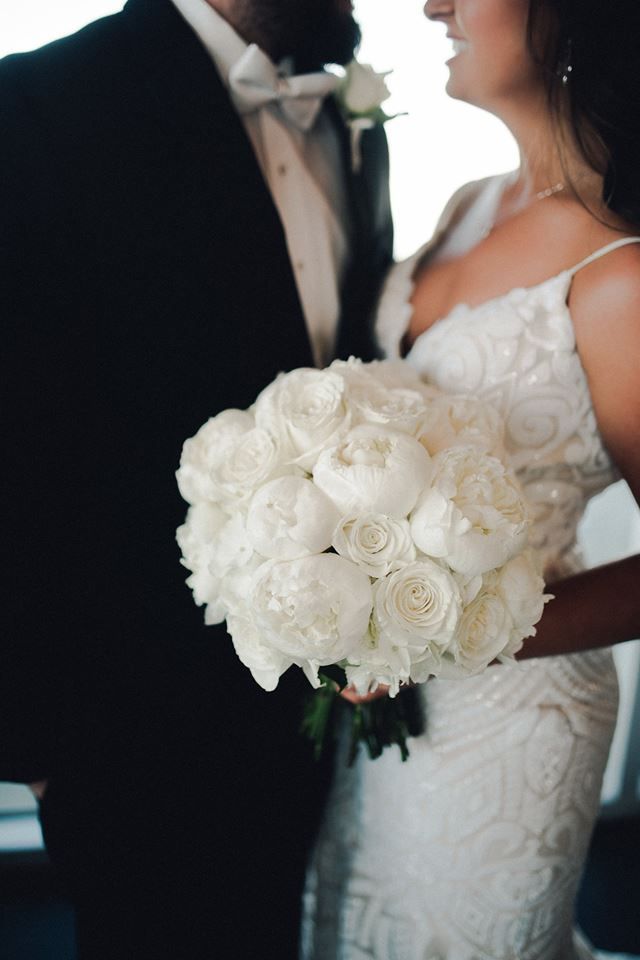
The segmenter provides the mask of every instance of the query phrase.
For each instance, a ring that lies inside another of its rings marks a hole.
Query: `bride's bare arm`
[[[640,504],[640,382],[637,371],[640,354],[640,245],[631,245],[597,262],[576,276],[570,301],[579,352],[588,379],[598,425],[608,450]],[[519,659],[574,652],[609,645],[640,637],[640,556],[636,556],[585,572],[548,587],[557,598],[547,605],[536,636],[526,641]]]
[[[549,590],[556,598],[546,606],[535,637],[527,638],[518,659],[567,654],[608,646],[640,637],[640,556],[634,556],[624,560],[578,574],[559,583],[549,585]]]

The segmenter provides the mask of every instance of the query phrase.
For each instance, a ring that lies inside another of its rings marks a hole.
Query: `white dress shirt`
[[[348,206],[339,137],[330,119],[322,110],[311,130],[305,134],[288,121],[277,105],[269,104],[252,113],[244,114],[242,120],[283,224],[289,253],[317,366],[323,366],[331,360],[340,310],[340,291],[348,256]],[[204,0],[173,0],[174,5],[197,35],[211,56],[223,83],[229,88],[229,73],[247,50],[247,45],[226,20]]]

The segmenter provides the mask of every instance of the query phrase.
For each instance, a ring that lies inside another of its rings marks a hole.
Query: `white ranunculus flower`
[[[269,692],[275,690],[283,673],[292,665],[293,661],[267,643],[253,621],[248,611],[230,613],[227,619],[227,626],[233,642],[236,653],[243,664],[248,667],[253,677],[262,688]]]
[[[333,553],[285,562],[268,562],[256,578],[251,600],[254,619],[258,629],[264,632],[265,641],[304,668],[313,686],[319,685],[317,674],[319,666],[337,663],[348,658],[367,630],[372,606],[372,593],[369,578],[354,565]]]
[[[431,486],[420,499],[410,518],[412,536],[419,549],[427,555],[445,559],[452,569],[467,576],[478,575],[501,566],[526,547],[529,517],[525,500],[514,474],[499,460],[467,445],[444,450],[433,458]]]
[[[417,679],[415,668],[420,664],[426,664],[433,673],[442,653],[452,641],[457,628],[461,612],[461,601],[458,586],[453,576],[436,562],[428,559],[422,559],[409,564],[392,573],[388,577],[376,581],[374,585],[374,613],[380,634],[391,641],[398,648],[407,648],[411,666],[411,678]]]
[[[413,508],[421,492],[427,484],[431,472],[430,458],[419,442],[404,434],[384,427],[365,424],[351,430],[339,445],[324,451],[318,459],[313,474],[316,485],[327,494],[345,517],[371,512],[384,514],[403,520]]]
[[[424,393],[426,410],[418,434],[420,441],[432,456],[453,446],[465,445],[474,447],[480,451],[500,458],[504,457],[504,421],[495,408],[472,397],[438,394],[427,400],[428,394]]]
[[[369,64],[362,64],[353,59],[346,69],[346,73],[338,92],[338,97],[348,113],[355,116],[366,116],[376,112],[389,97],[390,93],[385,78],[387,74],[377,72]]]
[[[344,379],[334,371],[302,368],[280,376],[260,394],[254,406],[256,424],[277,437],[284,455],[310,473],[320,451],[327,446],[338,442],[350,427],[350,412],[346,397],[346,385]]]
[[[219,598],[219,579],[210,572],[209,568],[218,535],[229,519],[227,515],[214,504],[202,502],[189,507],[185,522],[176,532],[176,538],[182,554],[181,564],[191,571],[191,575],[186,582],[193,592],[194,601],[197,605],[208,604],[216,605]]]
[[[180,465],[176,475],[181,496],[188,502],[194,504],[203,501],[214,501],[218,499],[218,491],[211,473],[217,469],[219,448],[222,443],[235,440],[253,429],[254,423],[252,415],[245,411],[229,409],[208,420],[193,437],[186,440],[183,446]]]
[[[504,600],[492,589],[483,589],[469,605],[464,609],[454,641],[443,659],[440,676],[448,678],[470,676],[481,672],[502,653],[509,643],[513,628],[513,622]]]
[[[409,563],[415,559],[416,552],[411,537],[409,523],[405,520],[398,520],[383,514],[370,513],[355,517],[344,517],[335,529],[332,545],[340,555],[358,565],[363,572],[374,578],[384,577],[398,564]]]
[[[264,557],[281,560],[291,560],[323,552],[331,546],[332,537],[340,516],[333,502],[308,479],[296,476],[285,476],[269,482],[257,491],[250,504],[246,524],[249,537],[255,550]]]
[[[544,593],[544,584],[535,555],[530,549],[510,560],[496,575],[496,590],[503,600],[510,613],[514,627],[510,643],[506,647],[502,654],[507,658],[513,657],[522,647],[524,638],[536,635],[536,625],[542,616],[545,605],[554,595]]]

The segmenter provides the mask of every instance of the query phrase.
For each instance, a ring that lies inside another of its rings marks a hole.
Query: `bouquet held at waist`
[[[324,738],[332,734],[339,687],[349,683],[363,694],[388,685],[390,697],[347,709],[351,717],[351,760],[362,740],[373,758],[389,743],[398,743],[404,759],[408,754],[406,738],[419,729],[399,694],[403,686],[423,683],[431,677],[464,678],[483,672],[494,660],[512,660],[540,619],[547,596],[533,552],[528,547],[529,509],[503,446],[503,423],[495,409],[471,398],[445,395],[423,382],[407,364],[385,360],[367,363],[351,358],[322,370],[298,369],[278,376],[247,410],[228,409],[211,418],[185,443],[177,476],[180,493],[190,505],[177,537],[195,603],[204,606],[205,624],[226,623],[237,655],[263,689],[274,691],[283,673],[293,667],[303,670],[313,690],[303,725],[320,752]]]

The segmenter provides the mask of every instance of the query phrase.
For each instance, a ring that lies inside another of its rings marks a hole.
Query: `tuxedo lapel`
[[[227,256],[235,264],[246,262],[248,276],[255,261],[264,261],[265,250],[274,266],[273,298],[281,297],[283,318],[292,347],[292,355],[305,362],[310,354],[309,340],[286,243],[284,228],[258,163],[251,143],[208,52],[169,0],[129,0],[123,12],[131,41],[131,57],[158,125],[167,130],[167,177],[176,177],[176,172],[193,180],[192,195],[196,190],[200,221],[218,231],[230,224]]]

